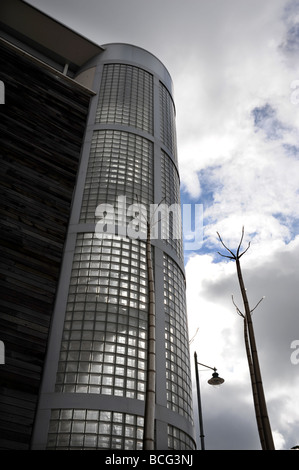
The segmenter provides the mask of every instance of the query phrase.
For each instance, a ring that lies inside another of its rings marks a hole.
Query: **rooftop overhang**
[[[71,69],[75,72],[86,63],[95,56],[101,53],[104,49],[96,44],[70,29],[22,0],[1,0],[0,5],[0,28],[9,36],[35,50],[41,54],[62,65],[68,64]]]

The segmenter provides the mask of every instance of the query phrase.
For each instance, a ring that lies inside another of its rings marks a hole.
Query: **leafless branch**
[[[221,243],[226,250],[231,254],[231,256],[220,254],[222,253],[218,252],[219,255],[230,259],[235,259],[233,260],[239,259],[247,252],[250,247],[250,242],[248,243],[248,247],[240,255],[240,251],[244,236],[244,227],[242,227],[242,233],[239,245],[237,250],[236,255],[225,245],[218,231],[217,234]]]
[[[223,255],[222,253],[218,252],[217,252],[220,256],[231,259],[235,259],[235,258],[231,256]]]
[[[148,224],[148,218],[146,214],[146,216],[141,212],[143,211],[139,211],[139,213],[143,218],[146,225]],[[137,205],[139,205],[139,203],[138,194],[135,194],[137,202]]]
[[[237,251],[237,257],[239,257],[239,253],[242,243],[244,235],[244,225],[242,228],[242,234],[239,245]]]
[[[252,314],[254,310],[255,310],[265,297],[262,297],[256,305],[251,311]]]
[[[238,314],[242,317],[245,318],[244,314],[240,311],[234,300],[233,294],[232,296],[232,301],[236,309]]]
[[[191,339],[189,340],[189,344],[191,344],[194,340],[199,330],[199,329],[198,327],[195,333]]]
[[[245,251],[244,249],[244,252],[243,252],[239,255],[238,256],[239,259],[247,252],[250,247],[250,241],[248,244],[248,246]]]
[[[221,243],[224,247],[231,255],[232,256],[223,255],[219,252],[218,252],[221,256],[232,259],[236,259],[236,257],[232,251],[225,245],[218,231],[217,234]]]
[[[155,215],[157,209],[159,209],[159,207],[165,199],[165,197],[163,197],[160,202],[157,206],[155,210],[154,212],[153,210],[153,212],[150,219],[150,226],[152,227],[156,225],[158,223],[162,221],[162,219],[161,217],[158,221],[157,220],[155,224],[152,224],[152,220]]]

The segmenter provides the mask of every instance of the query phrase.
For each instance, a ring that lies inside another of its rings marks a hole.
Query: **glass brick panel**
[[[147,132],[153,134],[153,76],[145,70],[134,66],[123,64],[106,64],[104,66],[96,118],[96,122],[101,123],[115,123],[128,126],[132,126]]]
[[[173,450],[195,450],[196,448],[196,444],[192,438],[187,434],[183,431],[173,426],[169,425],[168,426],[168,449]]]
[[[163,143],[172,155],[177,164],[177,152],[176,135],[175,114],[175,110],[171,95],[165,86],[160,82],[160,99],[161,121],[161,139]]]
[[[98,239],[93,233],[78,234],[68,298],[56,385],[56,392],[98,393],[128,397],[143,400],[145,396],[148,298],[147,285],[146,250],[145,243],[141,241],[114,237]],[[139,262],[136,267],[131,262],[131,258],[138,255]],[[124,272],[123,267],[129,267]]]
[[[64,415],[66,410],[58,409],[53,409],[51,413],[50,427],[48,437],[47,449],[58,450],[66,450],[70,449],[83,450],[120,449],[142,450],[143,428],[143,417],[125,413],[114,412],[102,410],[84,410],[68,409],[68,416]]]
[[[127,206],[138,203],[145,205],[146,207],[153,202],[153,145],[150,141],[135,134],[125,132],[105,130],[106,131],[95,131],[93,135],[81,210],[80,223],[94,223],[96,220],[95,215],[96,209],[99,204],[110,204],[113,208],[116,218],[118,215],[118,207],[117,202],[119,196],[125,196]]]
[[[161,153],[161,180],[163,200],[169,209],[173,205],[177,205],[180,207],[180,183],[178,173],[174,163],[168,155],[162,150]],[[163,224],[164,241],[174,248],[178,256],[183,259],[182,225],[182,224],[180,208],[178,216],[174,214],[168,217],[162,218]]]
[[[192,392],[190,374],[190,363],[189,350],[188,329],[186,313],[185,286],[185,280],[183,274],[178,266],[168,255],[164,254],[164,295],[165,329],[166,361],[166,372],[167,406],[172,410],[184,416],[191,421],[193,420],[192,405]]]

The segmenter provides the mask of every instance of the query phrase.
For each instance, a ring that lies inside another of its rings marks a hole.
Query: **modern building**
[[[179,180],[172,80],[164,65],[152,54],[138,47],[125,44],[96,45],[21,0],[5,0],[1,5],[1,80],[5,87],[5,105],[1,107],[2,159],[2,272],[1,340],[5,346],[5,364],[0,365],[1,383],[0,445],[2,449],[142,449],[147,376],[148,322],[149,297],[145,231],[151,209],[163,201],[162,222],[153,211],[156,226],[152,228],[151,247],[155,286],[156,314],[155,340],[156,352],[155,449],[195,449],[182,237],[173,236],[180,221],[174,212],[167,214],[167,208],[180,204]],[[147,210],[143,223],[141,211]]]

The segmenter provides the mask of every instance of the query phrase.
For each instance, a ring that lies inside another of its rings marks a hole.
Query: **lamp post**
[[[197,394],[198,406],[199,422],[200,432],[201,450],[205,450],[204,433],[203,429],[202,406],[201,404],[200,385],[198,369],[198,365],[200,365],[210,369],[214,370],[214,373],[212,374],[212,378],[207,381],[211,385],[219,385],[223,383],[224,379],[220,377],[216,371],[218,369],[199,363],[197,360],[197,354],[198,353],[194,352],[195,368],[196,378]]]

